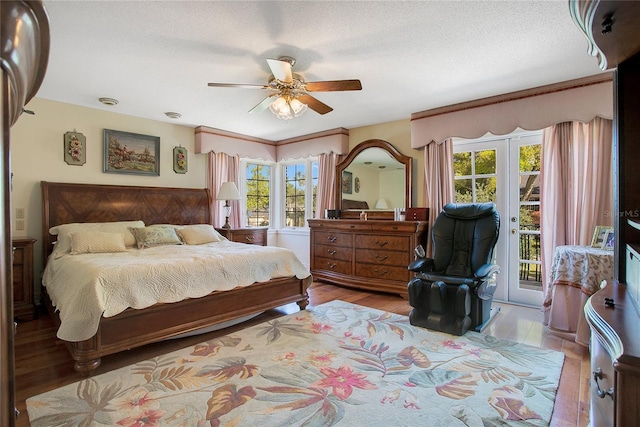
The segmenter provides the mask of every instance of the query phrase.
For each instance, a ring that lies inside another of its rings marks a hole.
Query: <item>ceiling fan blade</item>
[[[274,77],[278,80],[286,82],[292,82],[292,67],[290,63],[285,61],[273,59],[267,59],[267,62],[271,70]]]
[[[249,112],[250,113],[259,113],[267,109],[272,102],[274,101],[273,97],[278,94],[272,94],[267,97],[258,104],[252,108]]]
[[[330,81],[308,82],[306,84],[306,90],[310,92],[323,91],[338,91],[361,90],[362,86],[360,80],[355,79],[353,80],[342,80]]]
[[[333,111],[333,108],[332,108],[313,97],[309,95],[299,95],[296,99],[305,104],[311,109],[322,115]]]
[[[210,87],[217,87],[238,88],[249,88],[268,89],[269,87],[270,86],[263,85],[241,84],[218,83],[208,83],[209,88]]]

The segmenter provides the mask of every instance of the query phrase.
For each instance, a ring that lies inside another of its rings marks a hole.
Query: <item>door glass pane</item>
[[[461,152],[459,153],[455,153],[453,157],[454,168],[454,172],[455,176],[463,176],[472,174],[471,159],[471,152]]]
[[[481,203],[484,202],[496,202],[496,177],[490,178],[476,178],[476,193],[475,202]]]
[[[541,144],[536,144],[532,145],[525,145],[520,147],[519,158],[519,168],[520,172],[527,172],[540,171],[540,162]]]
[[[455,201],[458,203],[469,203],[473,201],[472,184],[472,179],[457,179],[454,181],[455,189]]]
[[[475,152],[475,175],[492,174],[496,174],[496,150],[491,150],[484,150]]]
[[[540,226],[540,156],[541,144],[519,146],[519,229],[520,233],[519,270],[520,288],[542,291],[541,271]]]

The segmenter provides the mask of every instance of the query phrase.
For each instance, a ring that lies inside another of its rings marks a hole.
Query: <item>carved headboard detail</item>
[[[45,260],[51,252],[57,236],[49,235],[50,227],[66,223],[87,222],[100,222],[142,220],[147,224],[197,224],[202,223],[211,224],[210,209],[211,200],[207,189],[175,188],[107,185],[63,183],[41,181],[43,212],[43,247]]]

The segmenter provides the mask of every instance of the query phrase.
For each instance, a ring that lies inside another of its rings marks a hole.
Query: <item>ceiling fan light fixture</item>
[[[307,105],[290,96],[284,95],[279,97],[269,105],[270,111],[280,119],[285,120],[289,120],[295,117],[301,116],[307,109]]]

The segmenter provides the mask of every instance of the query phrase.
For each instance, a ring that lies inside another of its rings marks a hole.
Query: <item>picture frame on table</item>
[[[614,249],[615,238],[615,234],[613,230],[608,232],[604,240],[604,242],[602,248],[606,250],[610,250],[613,251]]]
[[[609,226],[596,226],[593,235],[590,247],[603,249],[608,238],[608,234],[611,233],[613,234],[613,227]]]
[[[103,137],[104,151],[104,165],[103,172],[109,173],[160,176],[160,137],[120,131],[108,129],[104,129]]]

